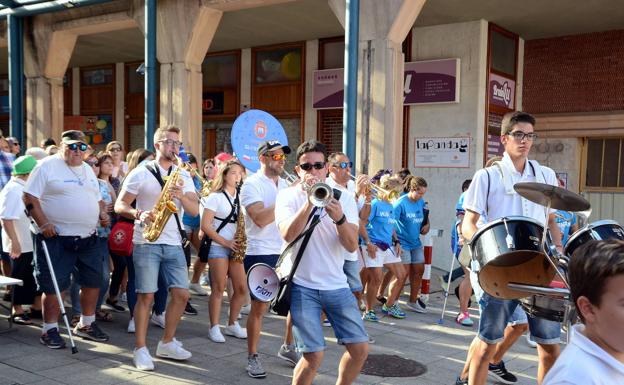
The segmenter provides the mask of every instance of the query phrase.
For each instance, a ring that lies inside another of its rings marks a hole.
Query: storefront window
[[[227,54],[229,55],[207,56],[202,64],[203,84],[204,88],[221,88],[236,87],[238,78],[237,69],[237,62],[238,56],[234,54]]]
[[[491,69],[515,78],[516,72],[516,39],[506,35],[492,28],[490,38]]]
[[[302,49],[299,47],[288,47],[269,50],[259,50],[256,52],[255,69],[255,84],[263,84],[300,81],[302,74]]]
[[[587,139],[587,151],[585,161],[586,166],[585,175],[585,186],[589,188],[624,188],[624,160],[622,154],[623,139],[619,138],[610,138],[608,139]]]
[[[82,85],[87,86],[93,86],[111,84],[113,83],[113,68],[101,68],[99,69],[90,69],[82,71]]]

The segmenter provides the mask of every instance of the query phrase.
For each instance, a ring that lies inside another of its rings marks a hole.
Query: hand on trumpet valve
[[[368,187],[370,184],[370,180],[367,174],[361,174],[355,178],[356,190],[356,195],[358,196],[362,196],[367,194],[367,191],[370,195],[370,190]]]

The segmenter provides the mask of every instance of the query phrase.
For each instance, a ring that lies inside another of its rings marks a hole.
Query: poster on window
[[[414,167],[443,168],[466,168],[470,167],[470,153],[469,149],[470,141],[470,137],[418,137],[414,139]]]
[[[95,115],[91,116],[64,116],[64,130],[79,130],[84,132],[88,144],[96,151],[104,150],[107,143],[113,140],[113,119],[112,115]]]

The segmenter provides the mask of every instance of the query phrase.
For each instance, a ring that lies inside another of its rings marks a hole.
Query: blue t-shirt
[[[371,210],[366,228],[368,234],[371,241],[383,242],[389,245],[392,245],[392,236],[395,222],[393,208],[392,204],[385,201],[374,199],[371,204]]]
[[[576,219],[576,215],[570,212],[560,210],[556,210],[555,216],[556,222],[563,236],[562,239],[562,245],[566,245],[569,235],[570,229],[572,225],[576,224],[577,220]]]
[[[182,221],[184,226],[185,225],[194,228],[199,228],[200,226],[200,215],[194,216],[190,216],[185,212],[184,211]],[[198,178],[194,176],[193,180],[196,190],[201,190],[202,186]]]
[[[106,205],[112,204],[112,196],[111,198],[109,187],[107,182],[99,179],[98,178],[99,188],[102,199]],[[111,226],[104,227],[100,226],[99,222],[98,220],[98,225],[96,229],[98,237],[108,237],[111,230]]]
[[[395,229],[402,249],[406,250],[410,250],[418,248],[422,246],[420,239],[420,234],[422,223],[424,218],[424,214],[423,210],[425,206],[425,202],[422,198],[415,202],[410,199],[407,194],[398,199],[394,205]]]
[[[459,245],[459,238],[457,230],[457,226],[459,223],[459,219],[455,219],[451,232],[451,249],[454,255],[458,255],[461,248]],[[456,217],[465,213],[465,211],[463,208],[463,204],[465,193],[466,192],[462,192],[455,207],[456,211]]]

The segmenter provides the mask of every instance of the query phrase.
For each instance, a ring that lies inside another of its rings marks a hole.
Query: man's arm
[[[179,198],[185,211],[188,215],[193,217],[199,215],[199,203],[197,198],[197,194],[193,191],[194,192],[187,192],[179,196]]]
[[[41,207],[39,199],[34,196],[30,194],[25,192],[23,198],[23,200],[29,216],[31,216],[39,228],[40,231],[46,239],[57,235],[53,225],[48,220]]]
[[[471,240],[473,236],[477,231],[477,223],[481,215],[469,209],[466,209],[465,214],[463,220],[461,224],[461,232],[464,238],[469,241]]]
[[[304,231],[308,218],[314,206],[306,199],[305,203],[299,209],[292,217],[292,219],[288,219],[283,221],[279,223],[278,227],[281,235],[284,240],[288,243],[292,242],[296,237]]]
[[[259,201],[251,204],[245,207],[247,214],[251,219],[255,225],[262,228],[274,222],[275,220],[275,204],[265,208],[264,203]]]
[[[335,223],[340,243],[349,252],[353,252],[357,250],[358,232],[358,225],[348,222],[346,216],[343,211],[341,203],[333,198],[325,208],[325,209],[329,216]],[[351,203],[355,206],[355,200]],[[356,214],[355,210],[353,214]]]
[[[150,211],[143,212],[140,210],[136,209],[131,206],[132,202],[136,199],[136,195],[129,192],[125,190],[120,191],[120,195],[115,203],[114,209],[117,214],[129,219],[137,220],[138,219],[142,221],[148,218],[153,221],[153,216]]]
[[[19,238],[15,229],[15,220],[5,219],[1,219],[2,227],[6,233],[10,240],[10,250],[8,250],[9,256],[13,259],[19,258],[21,254],[21,246],[19,242]]]
[[[556,217],[555,213],[551,213],[548,218],[548,227],[551,233],[551,237],[554,241],[554,244],[559,252],[563,252],[562,237],[559,227],[556,221]]]

